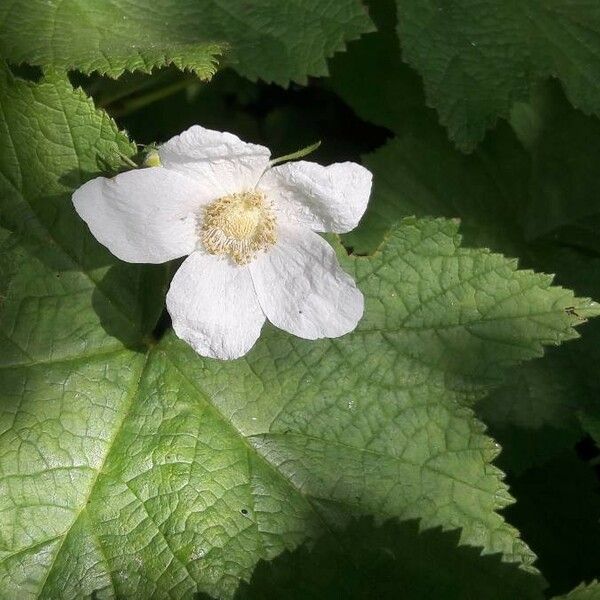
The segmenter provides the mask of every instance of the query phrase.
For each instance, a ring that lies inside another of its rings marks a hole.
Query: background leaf
[[[190,69],[205,79],[214,72],[216,58],[226,50],[229,61],[246,76],[286,84],[290,81],[306,81],[307,75],[323,75],[327,73],[325,59],[344,47],[344,43],[371,29],[371,24],[363,8],[357,0],[343,0],[333,3],[311,0],[289,3],[267,0],[251,3],[240,1],[235,2],[158,0],[149,5],[123,1],[98,0],[93,3],[82,3],[75,0],[57,1],[34,0],[26,4],[5,4],[0,10],[0,20],[3,24],[0,40],[0,55],[12,63],[26,62],[37,65],[76,69],[86,73],[96,71],[115,77],[127,70],[151,71],[155,67],[172,64],[182,69]]]
[[[344,242],[358,254],[370,254],[377,248],[391,224],[408,215],[461,217],[461,228],[469,244],[501,249],[511,255],[520,255],[522,235],[518,228],[518,214],[527,195],[528,169],[529,158],[512,133],[507,127],[496,130],[474,154],[466,156],[455,151],[439,126],[425,115],[417,114],[411,125],[406,127],[403,134],[396,137],[374,153],[364,158],[365,164],[376,174],[370,208],[357,229],[344,236]]]
[[[451,139],[463,150],[472,150],[499,116],[507,117],[515,101],[527,99],[532,81],[550,76],[560,79],[571,102],[588,113],[600,114],[600,86],[598,57],[600,46],[600,9],[594,0],[559,1],[541,2],[534,0],[512,3],[466,0],[450,3],[440,0],[398,0],[398,30],[405,60],[422,74],[429,104],[437,109],[441,123],[448,128]]]

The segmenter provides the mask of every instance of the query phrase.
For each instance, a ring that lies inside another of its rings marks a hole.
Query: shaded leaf
[[[409,600],[440,598],[460,600],[485,598],[491,600],[520,598],[524,600],[542,597],[539,579],[511,565],[501,562],[497,555],[480,556],[478,548],[456,545],[460,534],[455,531],[445,532],[437,528],[419,532],[418,521],[398,523],[390,521],[376,527],[371,520],[361,519],[351,522],[344,531],[323,536],[312,548],[302,546],[292,552],[286,552],[269,562],[260,562],[248,585],[243,583],[235,596],[236,600],[280,598],[301,599],[309,598],[386,599],[405,598]]]
[[[544,357],[531,362],[514,371],[500,388],[493,391],[477,405],[477,414],[490,428],[492,434],[503,448],[497,462],[503,470],[519,475],[533,465],[542,465],[567,449],[572,449],[584,434],[580,420],[580,412],[595,402],[595,396],[587,385],[578,366],[572,348],[549,349]],[[588,327],[584,331],[584,340],[577,340],[573,345],[587,344],[590,331]]]
[[[209,0],[176,2],[172,0],[160,0],[151,5],[123,1],[98,0],[91,4],[75,0],[55,1],[36,0],[23,4],[4,4],[0,11],[3,27],[0,36],[0,55],[14,63],[27,62],[31,64],[81,70],[86,73],[96,71],[116,77],[126,70],[140,70],[148,73],[154,68],[170,64],[196,72],[201,78],[208,78],[214,72],[216,59],[226,50],[228,60],[245,76],[285,84],[291,80],[303,82],[308,75],[325,75],[326,71],[325,59],[344,47],[344,43],[371,29],[371,25],[363,8],[357,0],[328,3],[312,0],[290,3],[266,0],[257,3],[237,2],[220,3]]]
[[[485,131],[495,123],[498,117],[508,117],[514,101],[527,100],[532,81],[552,76],[560,79],[571,102],[588,113],[600,114],[600,80],[597,75],[600,68],[600,8],[595,0],[578,0],[569,2],[528,0],[517,3],[471,0],[461,0],[450,3],[440,0],[398,0],[398,30],[404,58],[423,75],[428,104],[437,109],[442,123],[448,128],[450,137],[461,149],[470,151],[483,139]]]
[[[357,229],[344,236],[344,243],[352,247],[356,254],[369,254],[375,250],[393,223],[408,215],[459,217],[467,244],[487,246],[514,256],[521,253],[522,237],[518,223],[518,214],[528,195],[529,158],[510,130],[505,126],[490,135],[474,154],[466,156],[454,150],[440,127],[427,116],[420,113],[403,132],[380,149],[364,158],[365,165],[375,174],[374,187],[368,211]]]
[[[537,564],[550,584],[549,593],[565,593],[582,580],[587,581],[599,576],[597,549],[600,543],[600,491],[598,481],[592,469],[578,458],[574,452],[568,452],[546,463],[543,468],[534,468],[511,480],[511,490],[519,500],[505,511],[507,518],[518,527],[539,557]]]
[[[369,15],[375,24],[377,31],[368,33],[359,39],[349,43],[346,51],[335,56],[329,61],[330,77],[323,83],[341,96],[360,118],[398,133],[414,118],[414,113],[429,112],[424,106],[424,96],[420,76],[402,60],[398,38],[396,31],[396,8],[393,0],[368,0]]]
[[[535,147],[533,162],[532,181],[532,196],[524,218],[525,235],[530,239],[549,234],[567,226],[585,225],[589,218],[600,213],[600,171],[598,167],[598,157],[600,153],[600,120],[586,116],[576,111],[569,111],[552,120],[543,130]],[[596,229],[596,239],[600,230]]]

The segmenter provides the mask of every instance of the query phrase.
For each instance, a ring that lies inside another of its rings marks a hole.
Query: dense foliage
[[[464,0],[373,0],[365,7],[357,0],[260,0],[256,2],[33,0],[0,5],[0,598],[536,598],[600,599],[598,462],[600,437],[600,321],[600,257],[600,7],[591,0],[510,3]],[[321,139],[312,161],[360,160],[375,176],[368,212],[356,231],[327,238],[366,297],[365,315],[355,332],[335,340],[304,341],[267,325],[256,347],[244,358],[227,362],[201,358],[173,334],[163,301],[177,264],[137,265],[120,262],[95,240],[73,209],[71,195],[84,181],[143,163],[147,145],[164,141],[195,123],[236,134],[282,155]]]

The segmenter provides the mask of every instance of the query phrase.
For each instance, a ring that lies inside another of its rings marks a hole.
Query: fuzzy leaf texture
[[[462,150],[471,151],[499,116],[507,117],[515,101],[527,99],[532,81],[550,76],[560,79],[569,98],[574,105],[588,113],[600,114],[600,7],[596,0],[525,0],[517,2],[498,2],[494,0],[459,0],[452,2],[441,0],[397,0],[398,14],[398,30],[405,60],[419,71],[424,79],[428,103],[437,109],[441,121],[448,129],[450,137]]]
[[[391,232],[380,252],[369,258],[341,257],[367,298],[365,317],[355,332],[341,339],[307,342],[267,327],[256,347],[246,358],[233,362],[205,361],[169,332],[158,343],[148,338],[164,302],[165,267],[120,264],[95,242],[71,209],[71,191],[93,175],[123,166],[120,156],[133,154],[133,147],[112,121],[60,75],[49,72],[39,85],[15,79],[4,69],[0,89],[0,162],[2,263],[0,445],[0,596],[25,598],[191,597],[199,592],[220,598],[233,597],[241,582],[251,580],[256,565],[346,525],[354,516],[369,515],[376,521],[418,519],[420,528],[456,529],[456,542],[497,557],[485,564],[519,563],[529,582],[521,597],[538,597],[540,581],[531,566],[535,556],[497,511],[512,501],[498,469],[491,463],[499,450],[469,406],[499,382],[508,367],[541,354],[543,344],[557,344],[576,336],[573,326],[598,312],[598,306],[552,284],[548,276],[517,270],[516,262],[485,250],[462,248],[455,221],[407,218]],[[507,584],[505,598],[515,596]]]
[[[121,0],[34,0],[28,3],[4,2],[0,8],[0,56],[13,63],[27,62],[31,64],[79,70],[88,73],[94,71],[116,77],[126,70],[150,72],[153,68],[173,64],[181,69],[190,69],[206,79],[214,72],[216,59],[225,52],[229,62],[245,76],[285,84],[291,80],[303,82],[308,75],[325,75],[327,71],[325,59],[343,48],[346,41],[372,29],[365,10],[357,0],[281,2],[276,0],[221,2],[213,0],[158,0],[151,4]]]

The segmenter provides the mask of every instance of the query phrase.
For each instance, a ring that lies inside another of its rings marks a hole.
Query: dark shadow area
[[[14,76],[24,80],[29,81],[34,83],[38,83],[42,79],[43,75],[42,69],[38,66],[31,65],[24,63],[18,65],[8,64],[8,68]]]
[[[572,451],[585,434],[578,416],[580,411],[593,410],[596,403],[596,396],[593,388],[589,386],[582,370],[582,362],[577,357],[586,350],[589,329],[595,323],[585,323],[579,330],[583,336],[559,347],[547,347],[543,357],[529,361],[510,371],[503,385],[492,391],[475,406],[478,417],[488,425],[490,435],[500,443],[502,451],[495,462],[502,470],[518,477],[529,468],[541,465],[566,451]]]
[[[566,593],[582,581],[591,581],[599,576],[598,553],[600,546],[600,486],[593,470],[573,452],[567,452],[537,468],[530,469],[518,477],[508,477],[511,494],[518,500],[505,511],[504,517],[517,528],[539,558],[537,565],[549,582],[548,596]]]
[[[30,211],[26,207],[10,215],[9,225],[26,249],[42,263],[58,279],[64,279],[65,285],[72,286],[73,271],[82,271],[93,285],[92,304],[106,332],[121,341],[126,347],[136,350],[143,348],[164,307],[164,299],[170,275],[169,265],[134,264],[121,261],[94,238],[85,222],[75,213],[70,194],[66,193],[29,201]],[[97,174],[74,172],[66,174],[61,180],[61,184],[77,187]],[[23,229],[27,229],[27,235],[20,235]],[[40,222],[42,227],[36,224],[31,220]]]
[[[152,75],[133,74],[113,82],[106,78],[77,76],[75,83],[82,85],[109,114],[139,143],[163,142],[196,123],[208,128],[235,133],[244,140],[269,146],[274,157],[290,153],[321,139],[323,145],[307,159],[323,163],[347,160],[359,160],[361,155],[372,151],[383,144],[391,136],[388,130],[361,120],[336,94],[325,88],[320,80],[312,80],[307,87],[291,84],[288,89],[262,82],[252,83],[229,69],[220,70],[209,83],[200,82],[174,69],[163,69]]]
[[[310,548],[304,545],[291,552],[286,551],[271,561],[261,561],[257,566],[249,583],[242,583],[235,595],[236,600],[298,599],[383,600],[387,599],[434,600],[505,600],[542,598],[542,579],[538,576],[521,570],[514,564],[503,563],[498,555],[481,556],[479,547],[458,546],[459,530],[443,532],[440,528],[419,532],[417,521],[396,522],[390,521],[376,526],[372,518],[362,518],[351,522],[345,530],[324,535]]]
[[[587,462],[592,461],[597,462],[598,458],[600,455],[600,450],[596,444],[591,436],[587,435],[575,445],[575,450],[578,457],[582,460]],[[596,472],[598,475],[597,466],[596,468]]]
[[[97,283],[92,296],[93,307],[100,319],[102,327],[110,335],[118,339],[128,348],[134,350],[145,350],[148,344],[158,339],[153,332],[161,320],[164,306],[164,300],[168,283],[168,265],[152,265],[115,262]],[[171,323],[164,325],[165,329]]]
[[[154,328],[151,333],[153,340],[157,342],[161,340],[164,335],[169,331],[172,325],[172,321],[170,316],[168,312],[165,307],[162,311],[158,319]]]

